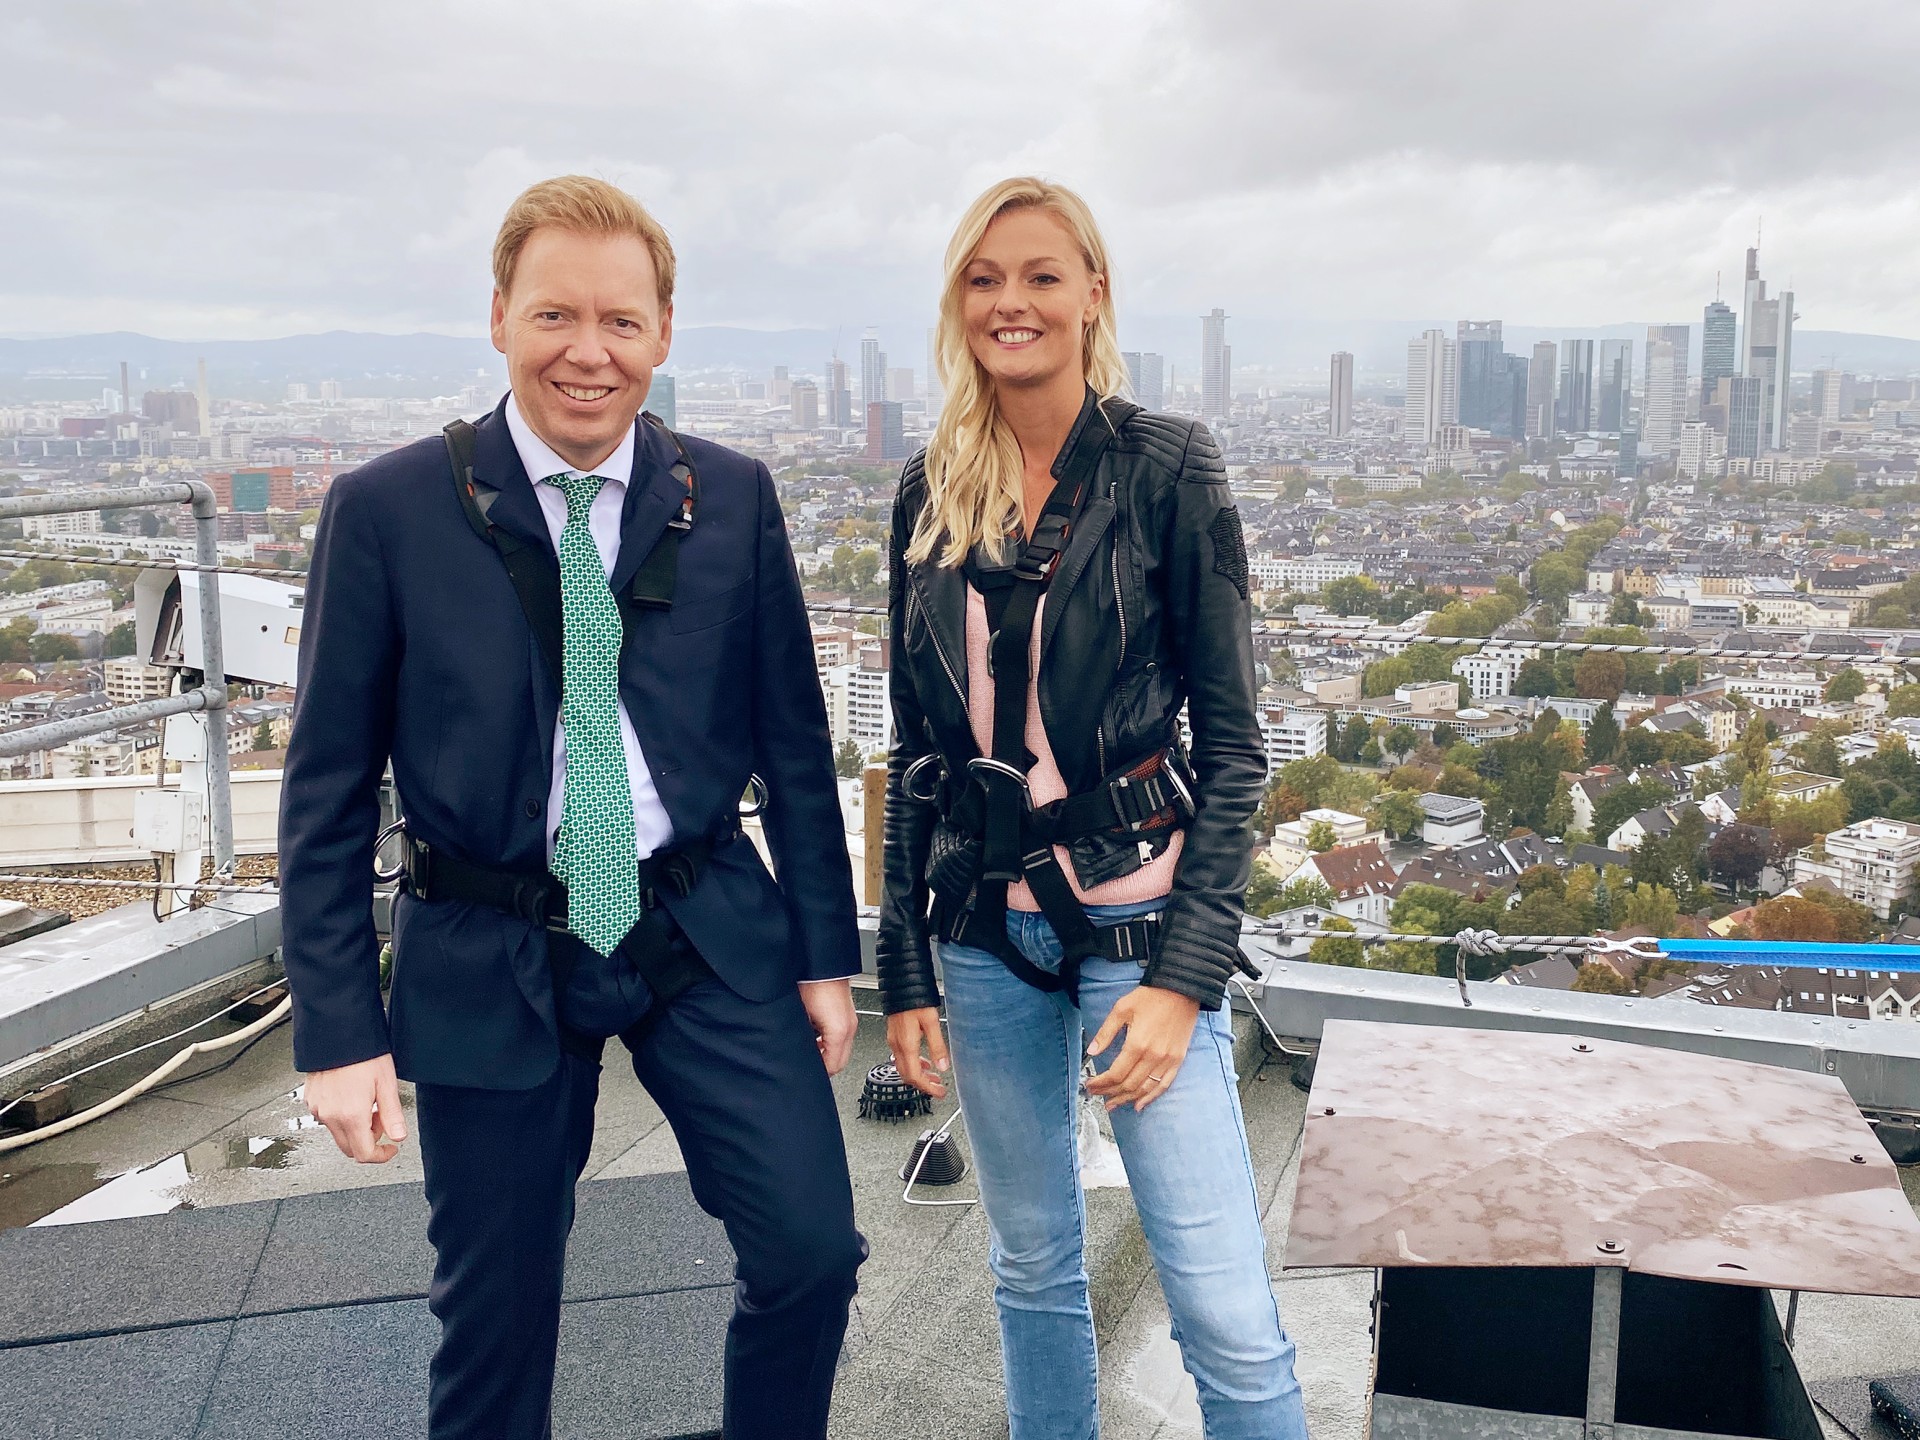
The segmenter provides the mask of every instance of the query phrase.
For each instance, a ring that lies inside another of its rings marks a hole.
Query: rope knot
[[[1494,930],[1465,928],[1459,931],[1453,938],[1453,943],[1459,947],[1460,954],[1483,958],[1506,953],[1507,946],[1502,936]]]

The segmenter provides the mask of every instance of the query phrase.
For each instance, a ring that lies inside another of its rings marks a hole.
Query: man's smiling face
[[[646,243],[632,235],[597,235],[545,225],[530,234],[514,265],[509,292],[494,293],[491,326],[493,344],[507,357],[511,387],[530,428],[562,458],[579,470],[590,470],[617,449],[646,398],[654,370],[666,360],[671,341],[672,309],[659,301],[657,271]]]

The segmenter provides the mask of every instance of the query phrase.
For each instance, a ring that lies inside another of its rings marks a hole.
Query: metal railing
[[[199,480],[151,485],[0,498],[0,519],[181,504],[189,505],[196,523],[196,568],[208,578],[199,589],[202,653],[202,684],[180,694],[0,732],[0,758],[14,758],[133,724],[178,714],[205,713],[207,729],[205,755],[209,835],[216,876],[229,876],[235,863],[225,716],[228,703],[221,628],[216,497],[210,486]],[[66,563],[87,564],[87,557],[73,556]]]

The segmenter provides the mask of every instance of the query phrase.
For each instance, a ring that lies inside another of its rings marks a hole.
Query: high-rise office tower
[[[196,399],[198,411],[197,434],[203,438],[212,437],[211,421],[210,396],[206,362],[204,358],[199,358],[197,365]],[[338,399],[336,386],[335,401]]]
[[[1758,248],[1746,251],[1745,310],[1741,318],[1740,373],[1762,381],[1760,451],[1779,448],[1785,441],[1786,419],[1790,412],[1791,348],[1794,296],[1792,291],[1783,291],[1769,300],[1766,283],[1758,271]]]
[[[1763,422],[1764,382],[1757,376],[1735,376],[1727,378],[1727,455],[1731,458],[1757,459],[1762,452],[1763,442]]]
[[[853,403],[849,385],[849,367],[836,356],[830,359],[826,372],[826,402],[828,427],[847,430],[853,426]]]
[[[1123,359],[1127,369],[1134,400],[1148,411],[1164,410],[1165,387],[1165,364],[1163,356],[1152,352],[1123,352]]]
[[[1717,298],[1705,307],[1703,318],[1703,337],[1700,394],[1702,406],[1714,403],[1719,380],[1738,373],[1738,322],[1733,310]]]
[[[1594,428],[1604,433],[1617,434],[1627,427],[1631,414],[1632,342],[1626,339],[1605,339],[1599,342],[1595,389],[1595,413]]]
[[[1836,424],[1842,420],[1842,372],[1831,368],[1823,368],[1812,371],[1812,390],[1813,412],[1826,425]]]
[[[677,391],[674,377],[656,373],[652,378],[644,408],[653,413],[670,429],[677,429]]]
[[[1231,405],[1231,369],[1230,348],[1226,342],[1226,313],[1216,306],[1208,315],[1201,317],[1201,397],[1202,419],[1211,420],[1229,414]]]
[[[1690,327],[1683,325],[1655,325],[1648,329],[1646,388],[1642,407],[1641,450],[1654,457],[1669,457],[1675,453],[1687,417]]]
[[[1458,397],[1459,423],[1472,428],[1493,430],[1499,388],[1505,382],[1504,350],[1501,320],[1483,322],[1459,321],[1457,327]]]
[[[897,401],[888,402],[878,401],[866,406],[867,428],[865,458],[876,461],[893,461],[907,459],[903,422],[903,405]]]
[[[1531,366],[1528,356],[1513,354],[1501,354],[1497,368],[1492,410],[1489,428],[1495,436],[1511,439],[1522,439],[1526,436],[1529,377]]]
[[[791,422],[796,429],[813,430],[818,428],[820,419],[818,386],[808,381],[798,381],[790,383],[788,400],[791,416]]]
[[[1335,439],[1349,434],[1352,421],[1353,381],[1353,355],[1348,352],[1336,352],[1331,356],[1329,398],[1330,409],[1329,434]]]
[[[1438,444],[1440,428],[1458,423],[1458,346],[1439,329],[1431,329],[1409,342],[1403,435],[1408,441],[1429,448]]]
[[[768,394],[769,402],[776,406],[790,403],[790,391],[791,383],[789,366],[773,366]]]
[[[904,402],[917,398],[917,389],[915,373],[910,367],[890,367],[886,374],[887,395],[892,399]]]
[[[877,332],[870,328],[863,337],[861,343],[861,405],[868,406],[887,400],[886,381],[887,357],[880,349]]]
[[[1540,341],[1534,345],[1528,371],[1524,426],[1525,438],[1550,438],[1554,435],[1557,346],[1551,341]]]
[[[1557,415],[1561,431],[1578,435],[1592,429],[1594,390],[1594,341],[1575,338],[1566,341],[1561,351],[1561,365]]]

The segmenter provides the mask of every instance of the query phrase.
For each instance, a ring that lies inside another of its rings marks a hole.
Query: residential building
[[[1511,694],[1526,656],[1525,652],[1494,647],[1462,657],[1453,663],[1452,672],[1468,681],[1472,698],[1477,701],[1487,700]]]
[[[1334,893],[1336,912],[1349,919],[1384,924],[1387,920],[1398,877],[1387,860],[1378,838],[1307,856],[1286,879],[1318,879]]]
[[[1307,840],[1316,825],[1325,825],[1332,833],[1336,847],[1359,845],[1386,839],[1384,831],[1373,828],[1365,818],[1329,808],[1316,808],[1304,812],[1298,819],[1277,825],[1268,847],[1268,859],[1281,874],[1290,875],[1312,853]]]
[[[1691,617],[1691,605],[1685,598],[1655,594],[1637,602],[1649,616],[1658,629],[1679,631],[1689,628]]]
[[[101,533],[101,512],[96,510],[82,511],[20,517],[22,537],[27,540],[43,539],[61,535],[89,535]]]
[[[1420,796],[1420,803],[1425,816],[1421,833],[1423,841],[1429,845],[1449,848],[1475,844],[1484,838],[1485,807],[1481,800],[1433,793]]]
[[[1263,706],[1258,714],[1269,773],[1294,760],[1317,756],[1327,751],[1328,717],[1323,711],[1282,706]]]
[[[1216,306],[1208,315],[1201,317],[1201,396],[1202,418],[1209,420],[1229,415],[1231,406],[1231,352],[1226,340],[1226,313]]]
[[[1727,693],[1741,696],[1759,708],[1799,710],[1820,703],[1824,697],[1825,682],[1819,676],[1809,672],[1773,672],[1754,675],[1728,675],[1724,682]]]
[[[1595,626],[1607,624],[1614,596],[1596,591],[1588,591],[1569,597],[1567,618],[1570,623],[1577,626]]]
[[[1920,825],[1874,817],[1829,833],[1824,840],[1795,853],[1794,880],[1796,885],[1823,878],[1882,919],[1890,918],[1895,907],[1906,901],[1912,891],[1915,867],[1920,863]]]
[[[1690,421],[1683,424],[1676,463],[1676,475],[1680,478],[1698,480],[1712,478],[1724,468],[1721,462],[1724,456],[1723,439],[1708,424],[1698,421]]]
[[[175,673],[172,669],[149,665],[137,657],[128,656],[107,659],[102,664],[104,691],[109,701],[116,707],[164,697],[170,694]]]
[[[1349,352],[1336,352],[1331,356],[1329,395],[1329,433],[1332,438],[1341,438],[1349,433],[1352,423],[1353,391],[1353,355]]]
[[[1459,423],[1458,397],[1457,346],[1439,329],[1429,330],[1409,343],[1403,436],[1407,442],[1423,449],[1437,445],[1443,426]]]

